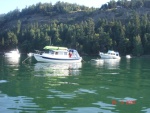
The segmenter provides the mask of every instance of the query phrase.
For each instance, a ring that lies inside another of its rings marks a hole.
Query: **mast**
[[[50,47],[51,45],[51,36],[50,38]]]

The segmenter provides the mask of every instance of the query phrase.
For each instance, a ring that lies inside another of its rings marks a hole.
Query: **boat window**
[[[51,54],[54,54],[54,51],[52,51]]]
[[[54,54],[54,51],[49,51],[50,54]]]
[[[49,51],[47,50],[45,50],[42,52],[49,53]]]
[[[67,55],[67,52],[64,52],[64,55]]]
[[[113,55],[115,55],[115,53],[110,54]]]
[[[59,52],[59,55],[63,55],[63,52]]]
[[[55,52],[55,55],[58,55],[58,52]]]
[[[61,51],[57,52],[56,51],[57,55],[63,55],[63,52],[59,52]]]

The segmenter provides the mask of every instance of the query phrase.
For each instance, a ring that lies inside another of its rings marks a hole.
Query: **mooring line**
[[[29,56],[23,61],[21,62],[23,63],[29,58],[31,57]]]

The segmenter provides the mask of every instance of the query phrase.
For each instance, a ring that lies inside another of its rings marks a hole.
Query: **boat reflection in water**
[[[118,69],[119,68],[120,60],[121,59],[106,59],[104,60],[105,66],[106,68],[111,69]]]
[[[18,66],[20,61],[20,57],[5,57],[5,59],[4,57],[5,61],[8,65],[17,66]]]
[[[15,76],[19,73],[18,72],[20,65],[20,57],[5,57],[4,55],[3,59],[4,57],[4,65],[2,71],[3,69],[3,75],[4,75],[7,76],[5,75],[11,76]]]
[[[75,75],[79,75],[80,73],[80,68],[82,67],[82,63],[36,63],[34,68],[35,72],[35,76],[66,76]]]
[[[18,57],[19,59],[20,55],[19,51],[20,50],[17,49],[4,53],[4,56],[7,57],[15,58]]]
[[[107,68],[108,69],[118,69],[119,68],[120,60],[121,59],[101,59],[97,60],[93,61],[95,62],[91,61],[91,64],[97,67]]]

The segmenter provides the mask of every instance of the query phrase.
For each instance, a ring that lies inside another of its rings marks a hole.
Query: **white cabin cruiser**
[[[119,52],[116,52],[112,50],[108,50],[108,52],[107,53],[99,52],[100,57],[103,59],[120,59]]]
[[[10,51],[3,54],[7,57],[13,57],[15,58],[18,57],[16,58],[20,57],[20,53],[19,53],[18,49],[17,49]]]
[[[82,61],[82,57],[80,57],[80,56],[77,51],[78,50],[73,49],[69,49],[65,47],[50,46],[46,46],[42,49],[47,50],[47,52],[36,51],[36,53],[34,53],[34,56],[37,61],[44,62],[62,62],[66,63],[70,62],[71,63],[76,62],[80,62]]]
[[[126,55],[126,58],[129,59],[132,57],[130,55]]]

